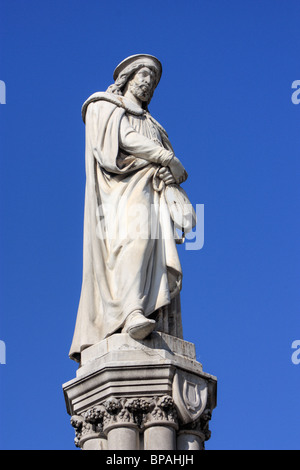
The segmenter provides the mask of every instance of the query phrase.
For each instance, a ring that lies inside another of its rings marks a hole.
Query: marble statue
[[[180,303],[179,297],[182,284],[182,271],[176,245],[176,238],[167,235],[174,232],[174,221],[169,211],[163,210],[166,205],[165,191],[167,187],[177,188],[187,179],[187,172],[173,150],[165,130],[149,113],[148,106],[161,77],[162,69],[160,61],[152,55],[138,54],[127,58],[118,65],[114,72],[114,83],[104,92],[97,92],[90,96],[82,106],[82,115],[86,128],[86,181],[84,225],[83,269],[82,288],[74,335],[69,355],[73,360],[80,361],[81,351],[115,333],[128,333],[132,339],[141,340],[148,337],[154,329],[182,338]],[[136,229],[138,208],[146,220],[139,233]]]
[[[127,58],[118,65],[113,73],[114,83],[104,92],[93,93],[82,106],[82,115],[86,130],[86,178],[82,288],[73,339],[69,356],[80,364],[74,378],[62,385],[67,409],[75,433],[75,445],[83,450],[134,450],[167,451],[204,450],[206,441],[210,438],[209,422],[217,402],[217,378],[203,371],[202,365],[197,359],[195,345],[183,339],[180,300],[182,284],[182,271],[176,244],[183,243],[185,236],[196,224],[196,215],[181,185],[187,179],[187,172],[173,150],[166,132],[148,111],[148,106],[161,77],[162,67],[158,59],[146,54],[138,54]]]

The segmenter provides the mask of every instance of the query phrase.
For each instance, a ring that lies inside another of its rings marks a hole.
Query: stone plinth
[[[195,348],[193,344],[163,333],[155,332],[148,339],[141,341],[132,340],[128,334],[116,334],[82,351],[80,366],[74,379],[64,384],[63,388],[68,412],[71,416],[71,423],[75,429],[75,444],[83,449],[94,450],[199,450],[204,448],[204,443],[210,436],[208,425],[212,411],[216,405],[216,378],[204,372],[202,366],[196,359]]]

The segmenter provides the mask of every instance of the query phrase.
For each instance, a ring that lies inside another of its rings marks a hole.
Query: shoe
[[[145,317],[139,310],[130,314],[127,318],[124,327],[122,331],[128,333],[130,337],[136,340],[142,340],[151,334],[154,329],[156,325],[155,320],[151,320]]]

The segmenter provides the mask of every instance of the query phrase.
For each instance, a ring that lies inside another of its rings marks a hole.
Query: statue
[[[86,179],[82,287],[74,335],[69,356],[80,364],[75,377],[63,385],[66,404],[75,432],[75,445],[85,450],[166,450],[201,450],[210,435],[208,424],[216,404],[216,377],[204,372],[196,357],[195,345],[183,339],[181,317],[180,296],[182,285],[182,272],[177,247],[196,223],[195,213],[181,185],[187,178],[186,170],[175,155],[165,130],[149,113],[148,106],[161,77],[162,67],[158,59],[145,53],[126,58],[114,71],[114,83],[104,92],[96,92],[82,106],[82,116],[86,126]]]
[[[182,282],[182,272],[176,245],[176,238],[167,235],[174,232],[174,218],[170,212],[162,209],[166,205],[165,188],[176,188],[187,179],[187,173],[180,161],[175,155],[165,130],[149,113],[148,106],[161,77],[162,67],[158,59],[148,54],[138,54],[127,58],[118,65],[113,74],[115,82],[105,91],[92,94],[82,107],[82,116],[86,126],[86,182],[84,224],[83,270],[82,287],[74,335],[69,356],[79,362],[81,351],[115,333],[125,332],[138,341],[148,337],[154,329],[182,338],[180,303],[180,293]],[[135,211],[140,207],[148,222],[151,213],[151,224],[145,223],[141,229],[140,236],[129,236],[136,227]],[[126,227],[125,235],[120,237]]]

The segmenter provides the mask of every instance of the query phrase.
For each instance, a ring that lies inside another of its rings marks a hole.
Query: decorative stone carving
[[[160,425],[164,423],[165,424],[176,428],[178,427],[177,412],[174,404],[173,397],[166,395],[162,397],[155,397],[151,402],[151,410],[149,414],[148,412],[146,423],[145,421],[145,426],[152,426],[156,424]]]
[[[124,334],[116,334],[84,351],[82,358],[83,362],[78,371],[77,377],[64,385],[64,390],[68,412],[72,417],[72,423],[75,429],[75,444],[83,449],[130,450],[134,449],[163,450],[192,450],[202,449],[204,441],[211,437],[208,425],[211,414],[216,405],[216,378],[204,372],[200,363],[196,361],[195,348],[192,344],[157,331],[151,338],[138,342]]]
[[[106,400],[103,404],[105,411],[103,415],[103,429],[105,434],[107,434],[108,430],[115,426],[120,427],[122,424],[136,426],[134,414],[133,414],[128,406],[127,399],[117,399],[113,397],[112,399]]]
[[[103,421],[104,413],[103,407],[97,406],[88,410],[80,415],[76,415],[72,416],[71,420],[71,424],[75,430],[75,438],[74,442],[77,447],[82,447],[84,443],[88,440],[93,439],[101,439],[105,438],[103,431]]]
[[[76,447],[82,447],[85,441],[91,439],[100,438],[102,437],[100,432],[97,432],[96,427],[92,424],[85,421],[83,417],[77,416],[73,416],[71,419],[71,423],[72,425],[75,429],[75,437],[74,442]]]
[[[74,415],[71,419],[71,423],[75,430],[75,445],[81,448],[83,444],[87,439],[104,438],[112,428],[118,428],[122,426],[136,427],[141,431],[147,427],[157,425],[165,425],[178,428],[177,412],[173,400],[171,396],[166,395],[161,397],[131,398],[132,399],[117,398],[113,397],[99,405],[89,409],[80,415]]]
[[[171,396],[166,395],[161,397],[145,398],[120,399],[112,398],[104,402],[102,405],[105,410],[103,414],[103,429],[106,434],[108,428],[115,425],[119,426],[123,423],[135,425],[142,429],[146,426],[153,425],[159,422],[160,424],[163,422],[173,426],[177,428],[177,414],[174,402]]]
[[[183,426],[181,426],[181,432],[184,432],[188,434],[194,434],[198,435],[201,439],[203,443],[203,447],[204,446],[204,442],[210,439],[211,435],[211,431],[209,429],[209,421],[211,420],[212,414],[212,413],[210,409],[205,409],[200,417],[196,420]]]
[[[206,380],[199,376],[183,371],[178,370],[174,376],[173,385],[173,395],[181,422],[185,424],[191,422],[196,421],[202,414],[207,404],[208,390],[208,384]]]
[[[75,430],[75,437],[74,442],[76,447],[80,447],[80,440],[83,432],[84,418],[80,416],[75,415],[71,417],[71,424]]]
[[[138,398],[136,399],[132,399],[127,401],[127,408],[129,409],[133,416],[135,423],[141,428],[146,419],[150,406],[149,400],[147,400],[142,398]]]
[[[199,424],[201,429],[204,434],[205,438],[205,441],[209,440],[211,436],[211,432],[209,429],[209,421],[210,421],[212,416],[212,412],[210,409],[206,409],[203,413],[199,420]]]

